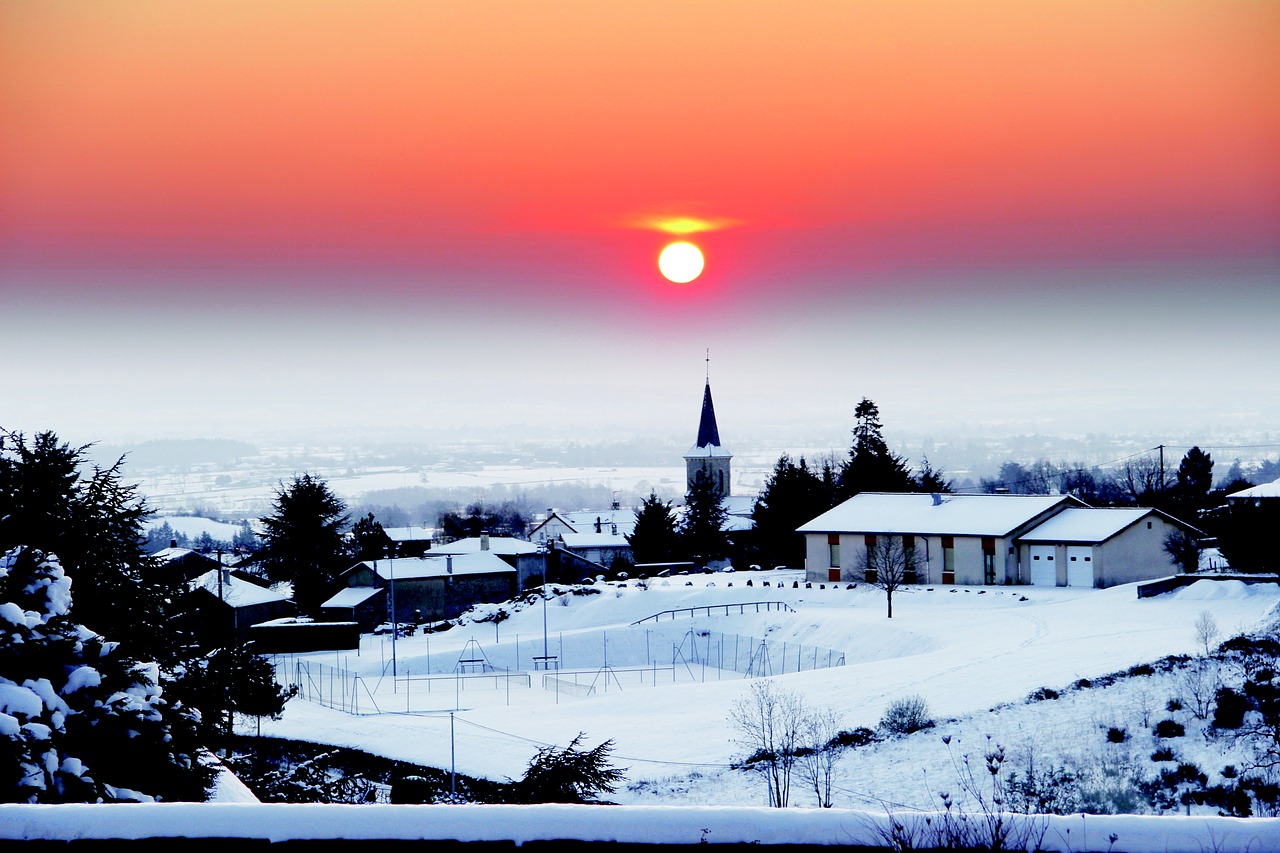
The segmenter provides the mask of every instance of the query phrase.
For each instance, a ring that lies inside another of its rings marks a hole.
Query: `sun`
[[[704,258],[700,249],[693,244],[685,241],[678,241],[667,245],[660,254],[658,260],[659,269],[663,276],[673,283],[683,284],[693,281],[702,273],[704,266]]]

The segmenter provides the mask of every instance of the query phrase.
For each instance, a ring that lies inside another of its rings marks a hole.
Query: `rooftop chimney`
[[[170,542],[169,547],[175,549],[177,548],[177,543],[176,539],[171,539]]]

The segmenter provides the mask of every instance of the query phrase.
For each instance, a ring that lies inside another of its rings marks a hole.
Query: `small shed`
[[[320,606],[320,615],[324,620],[353,622],[358,624],[362,632],[369,632],[386,620],[388,611],[387,590],[376,586],[355,586],[343,588]]]

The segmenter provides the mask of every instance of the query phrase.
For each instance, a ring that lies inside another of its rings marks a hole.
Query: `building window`
[[[828,534],[829,566],[837,569],[840,565],[840,547],[838,534]]]
[[[984,551],[983,557],[984,571],[984,583],[988,585],[996,584],[994,553],[993,551]]]
[[[954,543],[953,537],[945,535],[942,539],[943,564],[942,569],[944,584],[955,584],[955,566]]]

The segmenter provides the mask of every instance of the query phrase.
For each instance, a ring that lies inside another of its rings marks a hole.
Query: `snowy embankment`
[[[880,846],[889,824],[883,814],[840,809],[776,809],[736,807],[612,807],[561,805],[520,806],[492,805],[150,804],[108,806],[58,805],[0,805],[0,837],[8,841],[182,838],[264,839],[272,842],[341,839],[528,843],[564,839],[586,842],[680,845],[722,844]],[[1280,819],[1188,818],[1081,815],[1038,819],[1033,831],[1040,850],[1065,852],[1122,851],[1129,853],[1203,853],[1207,850],[1260,852],[1280,849]]]

